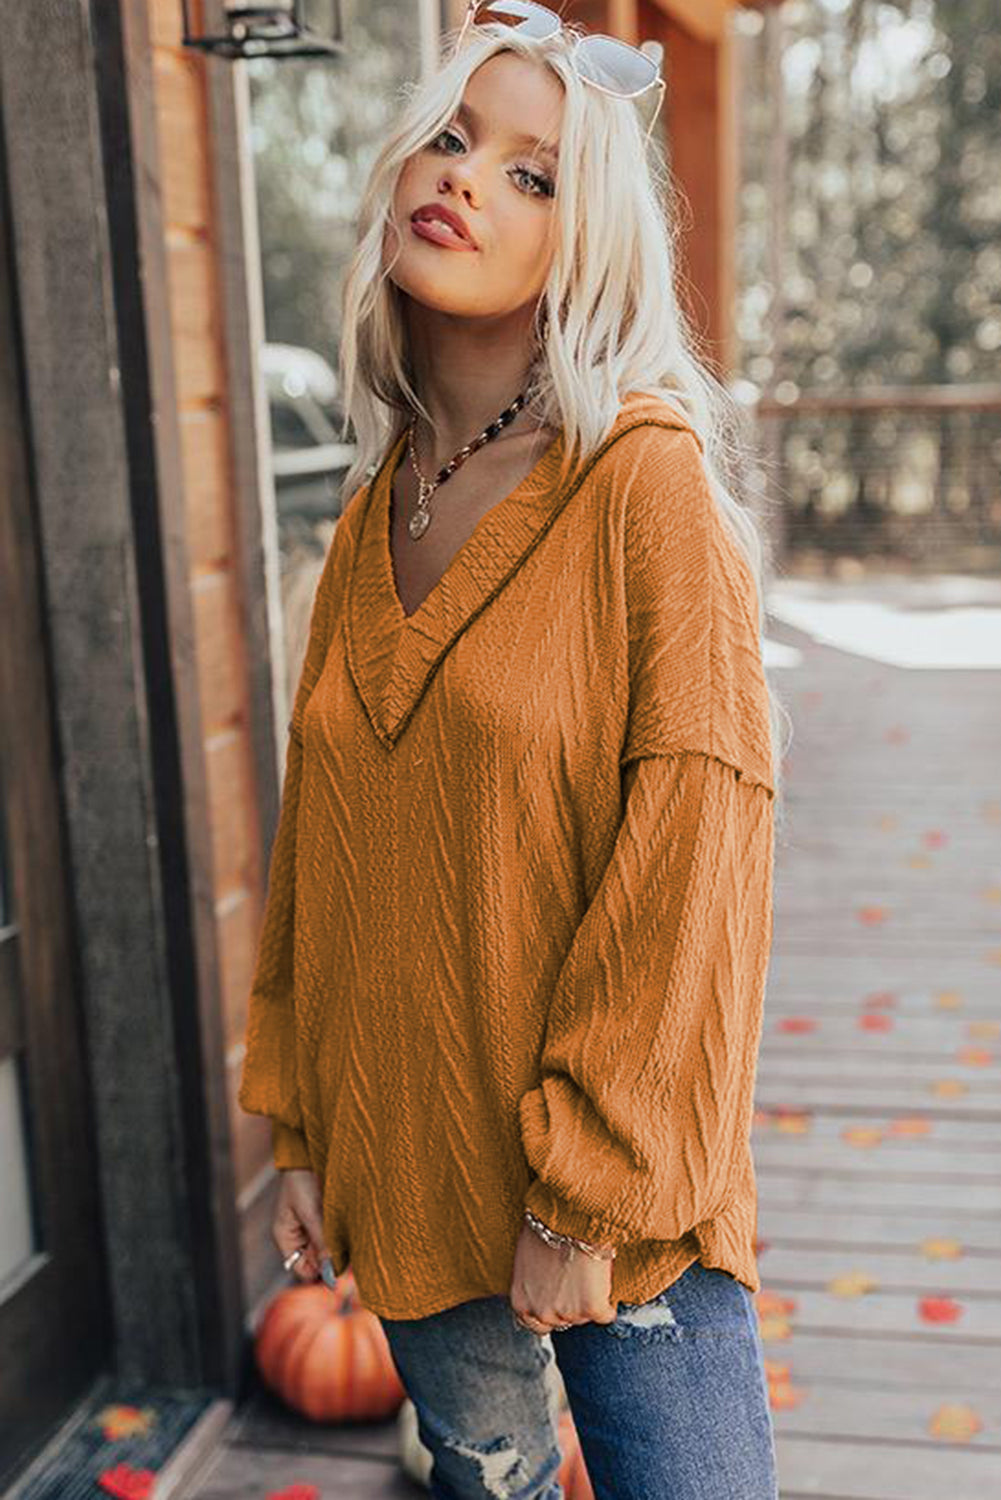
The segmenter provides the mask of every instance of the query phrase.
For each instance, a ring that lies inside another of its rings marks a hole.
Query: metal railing
[[[874,391],[798,393],[759,400],[753,410],[763,468],[763,494],[774,561],[784,572],[830,571],[846,560],[874,569],[924,572],[1001,573],[1001,385],[883,388]]]

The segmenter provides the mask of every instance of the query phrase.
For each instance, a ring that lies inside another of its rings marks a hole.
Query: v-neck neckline
[[[396,586],[390,542],[391,484],[406,437],[405,429],[393,441],[362,499],[362,508],[345,604],[344,636],[347,665],[371,726],[385,747],[392,750],[419,704],[435,672],[455,642],[493,600],[539,544],[605,451],[631,428],[649,423],[666,427],[691,426],[685,418],[664,417],[664,404],[641,397],[630,399],[603,443],[565,485],[558,483],[564,455],[565,433],[561,431],[527,474],[508,494],[485,511],[415,612],[405,613]]]
[[[401,625],[407,626],[416,621],[423,611],[433,609],[434,597],[439,590],[448,586],[446,581],[453,569],[460,573],[466,564],[463,555],[467,548],[475,551],[478,544],[477,533],[487,520],[510,505],[517,504],[523,492],[534,494],[539,487],[549,489],[551,481],[558,469],[557,458],[562,455],[563,435],[562,430],[546,448],[526,475],[505,495],[497,501],[480,517],[467,538],[457,549],[439,577],[414,610],[408,613],[404,608],[399,592],[392,549],[393,499],[393,480],[401,463],[406,441],[405,429],[392,445],[386,463],[379,494],[375,503],[375,523],[382,546],[382,562],[389,602]]]

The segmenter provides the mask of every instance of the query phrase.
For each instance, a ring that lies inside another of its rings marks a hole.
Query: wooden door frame
[[[5,1286],[2,1319],[3,1347],[17,1356],[0,1360],[0,1408],[6,1420],[0,1435],[0,1489],[91,1383],[108,1349],[108,1301],[96,1191],[97,1171],[88,1124],[87,1075],[80,1062],[83,1040],[71,926],[72,893],[68,886],[58,792],[57,750],[52,720],[28,433],[23,395],[23,348],[19,332],[9,242],[9,204],[4,157],[0,148],[0,706],[0,808],[11,919],[0,943],[3,1003],[0,1007],[0,1056],[8,1056],[19,1070],[33,1249]]]
[[[204,774],[185,557],[163,265],[157,258],[157,190],[143,176],[154,136],[145,5],[24,8],[17,0],[0,0],[0,72],[11,205],[11,234],[26,359],[25,404],[31,435],[43,595],[69,870],[77,919],[75,943],[90,1079],[115,1366],[119,1372],[150,1381],[235,1388],[246,1350],[212,927],[208,916]]]

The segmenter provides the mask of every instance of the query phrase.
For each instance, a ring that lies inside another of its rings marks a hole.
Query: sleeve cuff
[[[591,1215],[570,1205],[538,1178],[529,1185],[523,1204],[550,1229],[594,1245],[613,1245],[617,1249],[626,1241],[626,1232],[620,1224],[603,1216]]]
[[[272,1118],[272,1145],[274,1164],[279,1169],[311,1169],[312,1166],[304,1133]]]

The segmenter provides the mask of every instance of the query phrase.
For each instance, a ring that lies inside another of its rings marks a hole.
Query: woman
[[[343,379],[360,451],[318,587],[291,721],[283,796],[250,1009],[239,1104],[270,1117],[281,1185],[273,1237],[301,1280],[353,1270],[363,1302],[379,1316],[432,1458],[431,1491],[439,1497],[558,1497],[559,1452],[543,1374],[555,1351],[596,1495],[621,1500],[770,1500],[776,1493],[773,1440],[754,1304],[756,1191],[749,1140],[771,922],[777,712],[761,665],[760,539],[719,473],[729,426],[725,395],[696,360],[676,301],[666,186],[645,157],[641,54],[587,43],[542,8],[508,2],[504,22],[475,4],[448,63],[414,95],[373,168],[344,297]]]

